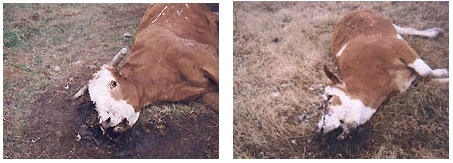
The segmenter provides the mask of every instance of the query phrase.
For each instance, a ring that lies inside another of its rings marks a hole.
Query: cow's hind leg
[[[422,59],[418,58],[407,66],[413,69],[421,76],[430,78],[435,81],[437,81],[443,83],[448,83],[448,80],[449,74],[447,69],[438,69],[432,70]]]
[[[423,77],[430,78],[430,79],[444,83],[447,83],[448,81],[449,74],[447,69],[436,69],[434,70],[422,60],[414,50],[408,45],[406,41],[399,41],[395,46],[401,47],[399,55],[399,59],[410,68],[414,70],[417,74]],[[417,35],[429,37],[436,37],[439,33],[440,29],[436,28],[421,31],[411,28],[403,28],[393,24],[399,35],[400,34],[404,34]]]
[[[401,27],[394,24],[393,25],[396,30],[398,34],[409,35],[417,35],[426,37],[433,38],[437,37],[441,31],[441,29],[439,28],[433,28],[425,30],[418,30],[413,28],[407,27]]]

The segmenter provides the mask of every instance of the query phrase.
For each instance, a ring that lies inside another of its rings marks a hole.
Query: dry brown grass
[[[449,34],[448,17],[448,2],[283,2],[234,2],[234,148],[234,158],[448,158],[448,84],[442,85],[432,82],[420,81],[406,92],[390,99],[361,130],[350,139],[340,142],[334,140],[316,141],[312,139],[321,114],[319,110],[323,88],[329,82],[322,72],[322,65],[334,66],[334,60],[329,56],[330,46],[330,35],[335,24],[349,12],[362,9],[368,9],[376,12],[402,26],[409,26],[421,29],[435,27],[441,27],[445,31],[440,37],[433,39],[411,36],[403,36],[432,68],[448,68],[448,38]]]

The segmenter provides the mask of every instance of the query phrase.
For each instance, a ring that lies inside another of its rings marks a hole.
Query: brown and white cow
[[[120,68],[110,65],[103,65],[88,83],[88,89],[91,99],[95,104],[99,117],[99,121],[102,130],[111,129],[116,132],[121,132],[131,127],[137,120],[142,107],[158,102],[168,102],[186,100],[201,100],[217,112],[218,108],[218,85],[219,79],[218,64],[218,33],[217,28],[218,14],[211,12],[209,7],[204,4],[151,4],[146,11],[137,30],[131,52]],[[79,92],[74,96],[80,96]]]
[[[337,128],[341,127],[344,131],[336,138],[342,140],[346,137],[359,126],[367,122],[380,106],[392,93],[405,92],[418,75],[443,82],[448,82],[448,71],[445,69],[440,69],[432,70],[418,55],[399,34],[404,34],[419,35],[429,37],[436,37],[440,30],[436,28],[421,31],[410,28],[404,28],[394,25],[389,21],[369,11],[357,11],[349,14],[342,19],[336,26],[333,33],[331,43],[331,53],[336,60],[339,73],[339,78],[335,75],[325,66],[324,71],[332,83],[325,88],[324,101],[325,99],[324,113],[318,124],[318,133],[325,134]]]

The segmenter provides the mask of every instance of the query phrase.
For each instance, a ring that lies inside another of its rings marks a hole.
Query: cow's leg
[[[394,24],[393,25],[396,30],[398,34],[409,35],[416,35],[423,36],[431,38],[437,37],[441,31],[441,29],[439,28],[433,28],[425,30],[418,30],[413,28],[407,27],[401,27]]]
[[[432,70],[424,61],[419,58],[418,58],[407,66],[413,69],[420,75],[424,77],[433,78],[433,80],[443,83],[448,83],[448,76],[449,78],[448,70],[446,69],[438,69]]]
[[[418,55],[415,51],[415,50],[410,47],[406,41],[396,41],[395,43],[394,41],[395,47],[399,47],[397,55],[399,54],[398,59],[410,68],[414,70],[417,74],[423,77],[432,78],[436,79],[448,78],[449,74],[447,69],[436,69],[434,70],[429,67]],[[443,79],[442,81],[449,80],[447,79]]]

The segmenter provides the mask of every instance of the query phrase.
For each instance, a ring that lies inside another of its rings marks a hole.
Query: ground
[[[376,12],[400,26],[421,29],[440,27],[444,32],[438,37],[433,39],[416,36],[402,36],[432,68],[448,68],[448,42],[449,35],[448,2],[234,2],[234,61],[233,67],[234,79],[233,97],[234,117],[233,144],[234,158],[449,158],[448,84],[441,84],[420,79],[405,92],[392,97],[386,104],[379,108],[376,114],[356,133],[344,141],[337,141],[332,134],[321,140],[315,138],[316,124],[320,119],[323,111],[319,110],[322,103],[321,93],[329,81],[322,71],[323,64],[335,68],[334,59],[329,55],[331,34],[334,26],[344,16],[352,11],[366,9]]]
[[[218,134],[219,130],[218,115],[209,109],[197,103],[172,103],[149,106],[142,110],[139,120],[132,129],[113,141],[102,135],[97,124],[97,115],[87,95],[75,100],[71,98],[90,78],[92,74],[98,70],[102,64],[108,63],[121,48],[132,46],[134,33],[147,7],[145,4],[3,4],[3,11],[3,154],[3,158],[218,158],[219,153]]]

